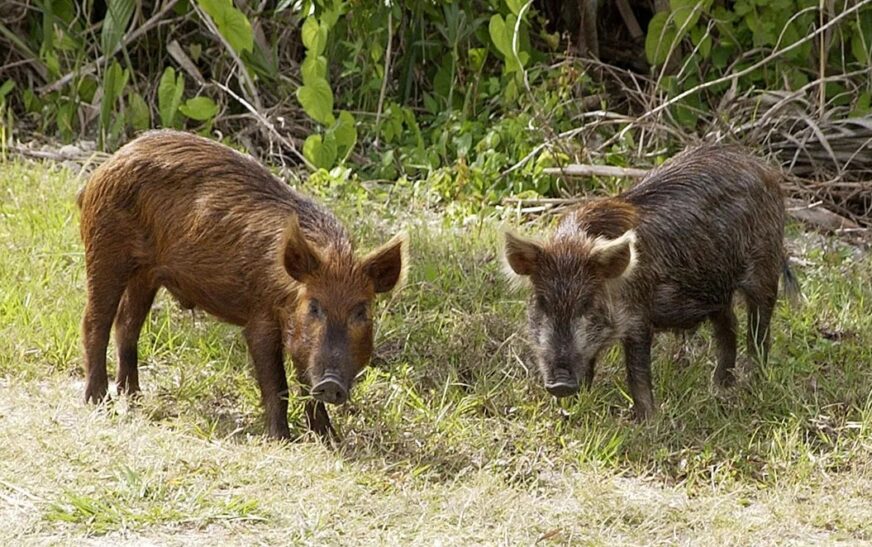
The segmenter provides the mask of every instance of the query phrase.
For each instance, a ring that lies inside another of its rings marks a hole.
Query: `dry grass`
[[[837,241],[793,234],[807,304],[799,310],[778,308],[772,365],[735,391],[719,395],[709,390],[713,356],[706,332],[692,339],[685,366],[671,362],[676,343],[665,336],[655,350],[656,391],[662,411],[650,425],[633,425],[616,351],[601,365],[593,391],[561,405],[547,397],[534,374],[525,369],[526,345],[518,333],[523,311],[521,296],[507,290],[494,257],[498,219],[485,216],[461,227],[422,212],[426,197],[413,187],[396,189],[387,207],[380,195],[362,199],[354,185],[321,190],[370,245],[401,224],[412,233],[414,267],[408,288],[382,308],[377,361],[355,389],[352,404],[333,413],[344,440],[331,447],[310,439],[286,445],[263,441],[257,393],[237,330],[204,317],[185,315],[168,299],[160,298],[141,341],[143,401],[132,409],[122,399],[100,409],[83,405],[78,333],[83,271],[72,198],[78,183],[69,173],[30,164],[0,164],[0,416],[0,543],[73,543],[355,543],[530,544],[542,539],[555,543],[677,543],[736,544],[872,542],[872,326],[871,257]],[[301,404],[292,400],[291,419],[300,422]]]
[[[88,536],[98,542],[321,543],[531,543],[544,536],[556,542],[635,543],[700,542],[757,544],[869,539],[871,516],[872,468],[867,463],[801,483],[761,489],[757,487],[703,488],[691,495],[683,487],[641,477],[629,477],[595,466],[544,469],[535,487],[520,487],[487,470],[473,470],[453,480],[421,481],[410,475],[360,464],[314,442],[281,446],[254,436],[229,440],[205,440],[155,423],[135,412],[115,414],[86,408],[80,401],[81,382],[56,379],[42,382],[3,381],[0,391],[0,462],[0,519],[7,523],[0,539],[6,544],[24,539],[63,542]]]

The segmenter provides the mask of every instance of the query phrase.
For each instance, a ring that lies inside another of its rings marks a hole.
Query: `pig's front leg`
[[[628,333],[623,342],[628,383],[634,403],[635,418],[639,421],[646,420],[655,413],[655,404],[652,390],[651,371],[651,349],[653,334],[649,328],[641,328],[636,332]]]
[[[255,374],[261,390],[268,435],[274,438],[283,439],[290,439],[290,433],[287,419],[288,401],[288,385],[283,360],[283,350],[279,327],[274,322],[267,320],[251,321],[244,329],[244,333],[252,361]]]

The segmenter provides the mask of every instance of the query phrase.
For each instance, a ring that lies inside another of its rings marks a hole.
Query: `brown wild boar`
[[[784,274],[788,293],[796,294],[796,282],[787,266],[783,248],[784,209],[779,172],[735,147],[708,145],[686,150],[647,175],[640,183],[617,197],[590,200],[564,215],[549,240],[540,243],[506,232],[504,255],[509,271],[532,286],[528,309],[528,325],[532,345],[547,391],[560,398],[578,392],[580,383],[591,385],[597,355],[616,341],[622,342],[628,379],[637,418],[644,419],[655,411],[650,368],[652,339],[655,331],[692,329],[705,320],[711,321],[717,346],[716,384],[724,386],[734,383],[733,370],[736,358],[736,320],[733,310],[734,294],[741,293],[747,303],[749,349],[759,361],[765,360],[769,346],[769,323],[777,295],[780,275]]]
[[[347,231],[329,211],[276,178],[256,161],[221,144],[183,132],[154,130],[129,143],[97,169],[78,197],[87,274],[87,301],[82,324],[87,380],[85,400],[99,403],[107,394],[106,350],[113,319],[118,358],[117,385],[120,392],[138,393],[137,346],[139,333],[158,289],[164,286],[185,308],[200,308],[226,322],[242,326],[264,404],[268,434],[282,439],[290,436],[287,418],[288,386],[283,360],[284,348],[289,350],[299,382],[309,387],[312,398],[305,407],[308,426],[320,435],[333,432],[324,403],[344,404],[357,373],[368,363],[373,347],[372,303],[376,294],[390,291],[405,277],[407,241],[403,234],[362,258],[357,258]]]

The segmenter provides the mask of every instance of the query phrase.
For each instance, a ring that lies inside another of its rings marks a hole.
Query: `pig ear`
[[[504,231],[504,260],[510,270],[519,276],[530,276],[536,271],[542,249],[539,243],[532,240],[522,238],[510,231]]]
[[[381,293],[388,292],[404,283],[408,266],[408,235],[403,232],[393,237],[390,241],[367,255],[362,261],[362,267],[367,276],[373,281],[375,293]]]
[[[599,273],[608,280],[628,275],[633,271],[636,261],[636,235],[632,229],[617,238],[612,240],[597,238],[591,251],[591,258]]]
[[[298,282],[304,282],[306,278],[312,275],[320,267],[320,260],[317,253],[308,242],[301,230],[296,215],[292,215],[288,220],[282,239],[281,254],[282,265],[288,274]]]

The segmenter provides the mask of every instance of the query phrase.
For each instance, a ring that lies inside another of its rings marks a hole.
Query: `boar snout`
[[[552,368],[545,383],[546,390],[555,397],[562,398],[576,394],[579,390],[579,383],[571,367],[567,365],[562,365],[558,364]]]
[[[317,400],[324,403],[340,405],[345,403],[348,399],[348,390],[339,376],[333,373],[327,373],[311,390],[312,397]]]

